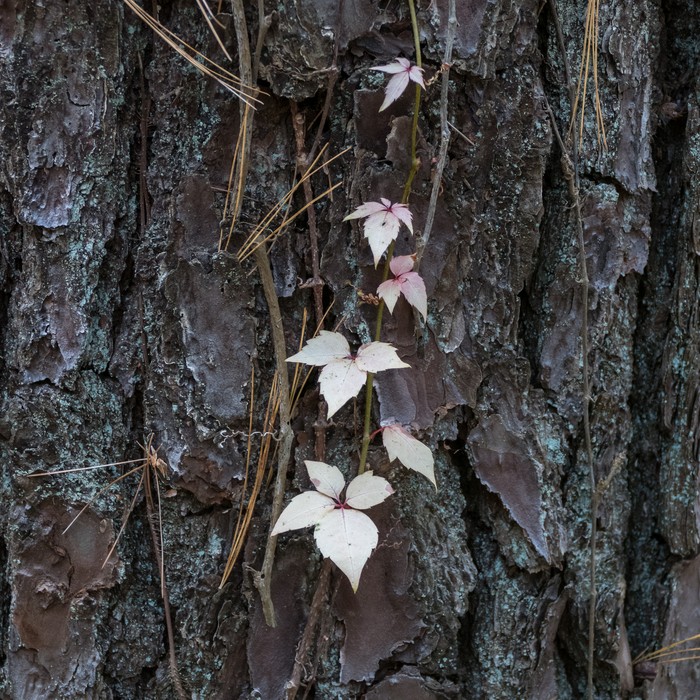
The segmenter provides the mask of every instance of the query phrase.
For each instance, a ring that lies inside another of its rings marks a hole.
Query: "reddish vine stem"
[[[338,32],[336,29],[334,43],[333,61],[329,70],[329,74],[324,103],[315,137],[307,157],[308,162],[313,161],[322,139],[323,133],[330,109],[333,95],[334,88],[338,78],[337,57],[338,59]],[[339,0],[337,17],[341,17],[344,9],[344,0]]]
[[[402,194],[401,203],[405,204],[409,203],[412,184],[420,164],[417,154],[417,144],[418,124],[421,96],[421,87],[416,83],[411,135],[411,165]],[[371,422],[373,381],[374,375],[368,372],[365,387],[365,400],[363,434],[359,461],[358,474],[365,473],[371,433]],[[422,68],[422,61],[419,32],[414,0],[408,0],[412,26],[417,66]],[[380,341],[384,306],[384,301],[380,300],[378,305],[374,341]],[[388,279],[390,272],[389,266],[394,250],[394,241],[388,247],[382,278],[382,283]]]
[[[314,301],[315,318],[317,324],[321,323],[323,318],[323,281],[320,275],[320,270],[318,244],[318,230],[315,210],[311,204],[314,198],[312,186],[309,177],[303,180],[303,188],[309,232],[312,269],[313,277],[311,281]],[[305,117],[294,101],[290,101],[290,107],[296,146],[296,158],[300,176],[303,178],[307,171],[309,162],[305,144]]]
[[[312,599],[308,617],[301,637],[298,642],[291,676],[287,683],[287,700],[294,700],[300,687],[307,657],[312,646],[321,617],[327,608],[328,593],[331,579],[331,560],[324,559]],[[336,35],[333,60],[328,82],[326,95],[315,137],[309,152],[305,146],[306,133],[304,115],[299,112],[295,102],[291,102],[291,110],[297,150],[297,161],[302,177],[315,157],[320,144],[332,101],[333,92],[338,75],[337,66],[338,44]],[[304,182],[304,195],[307,206],[311,249],[315,318],[318,331],[322,329],[325,315],[323,309],[323,281],[320,274],[320,264],[318,250],[318,232],[315,212],[310,204],[313,200],[313,190],[310,182],[307,178]],[[318,403],[318,415],[315,427],[315,456],[317,460],[324,461],[326,448],[326,419],[327,405],[321,397]],[[339,4],[341,12],[343,0]]]
[[[309,613],[303,633],[298,643],[292,675],[287,683],[287,689],[286,700],[294,700],[301,685],[303,669],[307,654],[312,645],[321,614],[325,611],[332,567],[331,559],[323,559],[317,585],[312,600]]]

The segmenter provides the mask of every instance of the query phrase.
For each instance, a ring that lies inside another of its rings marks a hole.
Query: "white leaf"
[[[381,283],[377,289],[377,294],[385,303],[390,313],[393,313],[396,302],[397,302],[401,292],[401,282],[395,278]]]
[[[406,58],[397,58],[395,62],[387,65],[372,68],[372,70],[381,71],[393,75],[385,89],[386,97],[379,111],[381,111],[398,99],[408,85],[409,80],[415,82],[425,89],[422,73],[424,69],[412,64]]]
[[[375,267],[392,242],[397,238],[400,227],[400,220],[396,214],[389,210],[385,210],[368,217],[364,225],[364,235],[367,239],[373,254]]]
[[[376,341],[362,346],[357,353],[356,364],[361,370],[374,373],[390,369],[394,369],[410,367],[407,363],[403,362],[398,356],[395,348],[390,343]]]
[[[302,363],[317,366],[325,365],[334,360],[348,357],[350,354],[350,350],[348,342],[342,334],[322,330],[317,337],[310,339],[302,349],[301,351],[290,357],[285,361]]]
[[[345,484],[343,475],[337,467],[318,461],[305,460],[305,464],[310,478],[315,488],[323,494],[332,498],[339,500]]]
[[[366,372],[360,369],[354,359],[343,359],[333,361],[326,365],[320,374],[319,380],[321,391],[328,405],[328,419],[349,400],[356,397],[366,380]]]
[[[391,209],[394,214],[399,220],[405,224],[411,233],[413,233],[412,218],[412,214],[409,209],[407,205],[398,203],[392,205]]]
[[[402,95],[409,83],[409,72],[404,70],[404,71],[394,74],[387,84],[385,90],[385,98],[379,109],[380,113],[394,102]]]
[[[343,220],[367,217],[364,226],[364,235],[368,240],[373,253],[375,266],[376,267],[381,257],[390,245],[392,241],[396,239],[402,222],[413,232],[412,223],[412,215],[406,204],[394,203],[387,199],[381,198],[381,202],[368,202],[361,205]]]
[[[338,508],[324,517],[315,528],[314,535],[318,546],[323,556],[331,559],[348,578],[354,591],[357,591],[362,570],[371,553],[378,543],[378,531],[372,520],[365,513],[347,508]]]
[[[384,477],[374,476],[372,471],[367,471],[353,479],[348,486],[346,494],[346,501],[347,505],[353,508],[364,509],[370,508],[381,503],[395,491]]]
[[[401,275],[401,291],[409,303],[418,310],[425,320],[427,316],[427,294],[424,281],[418,273],[412,272],[407,272]]]
[[[410,70],[411,65],[409,60],[399,56],[393,63],[382,66],[372,67],[371,70],[379,71],[391,74],[406,72]]]
[[[387,450],[390,462],[397,458],[406,467],[414,470],[428,478],[437,490],[434,472],[434,460],[431,450],[421,442],[414,438],[401,425],[395,424],[382,427],[383,444]]]
[[[271,533],[272,536],[291,530],[304,528],[317,524],[336,508],[336,504],[332,499],[325,495],[316,491],[306,491],[294,497],[282,512]]]
[[[388,208],[385,205],[379,202],[368,202],[362,204],[358,207],[350,214],[344,217],[343,221],[367,217],[385,210]],[[383,202],[388,200],[382,200]]]

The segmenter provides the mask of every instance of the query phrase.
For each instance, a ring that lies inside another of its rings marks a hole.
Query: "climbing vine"
[[[415,43],[416,63],[412,64],[407,58],[398,57],[393,63],[372,68],[390,75],[380,112],[396,101],[411,83],[415,84],[415,98],[410,145],[411,165],[400,202],[393,203],[379,192],[379,200],[362,203],[343,220],[363,219],[363,234],[372,252],[375,268],[384,259],[383,277],[373,297],[378,300],[375,340],[362,346],[354,354],[342,333],[322,331],[287,361],[322,367],[319,378],[320,390],[328,406],[327,418],[331,417],[365,387],[365,405],[364,428],[357,476],[346,487],[341,472],[334,466],[315,461],[305,461],[309,476],[316,490],[304,492],[294,497],[279,517],[271,533],[273,537],[290,530],[313,526],[316,542],[323,555],[333,561],[348,578],[354,590],[358,588],[362,570],[378,542],[378,531],[370,517],[357,509],[367,509],[384,501],[395,490],[386,480],[366,470],[366,457],[371,438],[381,431],[388,457],[421,474],[436,486],[432,452],[392,418],[371,432],[373,376],[385,370],[407,370],[411,366],[402,361],[391,344],[381,341],[383,312],[385,305],[391,314],[402,296],[425,319],[427,315],[427,294],[423,278],[414,270],[415,254],[394,257],[394,244],[403,225],[413,234],[413,219],[409,204],[412,182],[418,167],[416,147],[421,90],[425,90],[415,7],[409,0]]]

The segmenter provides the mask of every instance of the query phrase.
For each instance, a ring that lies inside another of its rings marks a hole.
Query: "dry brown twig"
[[[286,470],[291,457],[293,438],[293,432],[291,426],[291,404],[285,338],[281,312],[266,247],[263,243],[255,245],[252,251],[260,276],[270,316],[270,326],[276,366],[279,403],[279,435],[277,469],[274,489],[270,530],[281,512],[286,484]],[[271,596],[271,578],[276,542],[276,537],[269,536],[267,541],[263,563],[260,571],[255,573],[254,582],[260,594],[265,618],[269,626],[276,626],[274,607]],[[251,82],[254,77],[244,9],[242,0],[232,0],[232,10],[239,52],[239,69],[244,80]],[[250,148],[250,137],[252,133],[252,120],[246,135],[246,141],[241,147],[245,162]],[[243,110],[248,105],[241,105]],[[239,184],[243,185],[244,177]]]

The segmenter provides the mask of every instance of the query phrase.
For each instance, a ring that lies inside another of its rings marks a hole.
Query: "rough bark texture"
[[[231,253],[216,253],[226,185],[239,125],[239,106],[229,93],[188,66],[116,0],[48,2],[9,1],[0,4],[0,241],[0,395],[2,696],[9,698],[151,698],[171,695],[162,597],[145,508],[139,500],[114,555],[102,566],[136,487],[127,479],[99,496],[66,534],[62,531],[80,507],[120,472],[116,468],[29,480],[33,472],[138,458],[149,433],[172,471],[162,515],[167,582],[175,627],[175,651],[184,683],[194,698],[284,697],[322,563],[307,531],[280,537],[272,585],[279,626],[267,628],[249,570],[260,566],[269,524],[270,492],[261,497],[243,558],[228,584],[218,588],[243,490],[251,364],[256,368],[255,426],[260,426],[274,367],[267,310],[255,270],[232,254],[249,229],[294,183],[296,155],[289,100],[305,115],[311,146],[337,52],[337,77],[323,134],[330,155],[352,149],[312,181],[315,192],[342,180],[342,186],[316,206],[325,299],[335,300],[328,327],[340,320],[354,345],[370,340],[376,308],[360,304],[356,290],[374,291],[378,277],[359,228],[340,221],[360,201],[399,197],[408,170],[409,94],[380,114],[385,78],[367,68],[413,50],[407,6],[375,0],[265,2],[271,23],[261,55],[262,105],[257,109],[243,210]],[[412,425],[435,452],[439,493],[420,477],[388,464],[381,448],[370,448],[370,466],[391,479],[397,495],[373,511],[381,536],[356,595],[335,571],[301,680],[315,698],[578,698],[584,695],[588,620],[591,492],[582,432],[581,333],[582,301],[575,218],[544,97],[565,136],[572,105],[551,6],[532,0],[459,0],[448,114],[454,127],[432,235],[420,267],[429,293],[429,319],[419,334],[407,306],[385,316],[384,334],[413,368],[379,375],[375,416]],[[700,400],[700,85],[698,78],[700,7],[692,0],[614,0],[601,6],[599,82],[609,149],[599,149],[589,102],[579,160],[581,203],[590,282],[591,421],[596,479],[609,481],[599,513],[595,678],[599,698],[691,698],[698,692],[698,661],[657,667],[655,678],[633,676],[632,656],[700,631]],[[300,216],[270,252],[291,353],[298,345],[303,307],[313,308],[312,292],[298,283],[313,276],[306,219]],[[426,92],[420,115],[420,169],[410,198],[418,233],[425,219],[439,139],[439,78]],[[204,53],[225,61],[193,1],[162,2],[160,21]],[[296,414],[292,491],[308,486],[302,460],[313,458],[318,396],[311,380]],[[418,13],[427,77],[440,69],[447,25],[447,0],[420,1]],[[350,404],[327,430],[327,459],[349,474],[356,468],[361,422]],[[556,0],[566,54],[575,78],[583,39],[583,2]],[[221,34],[236,61],[235,33],[224,2]],[[250,4],[248,22],[252,43],[258,34],[257,8]],[[415,241],[400,237],[397,254],[413,252]]]

